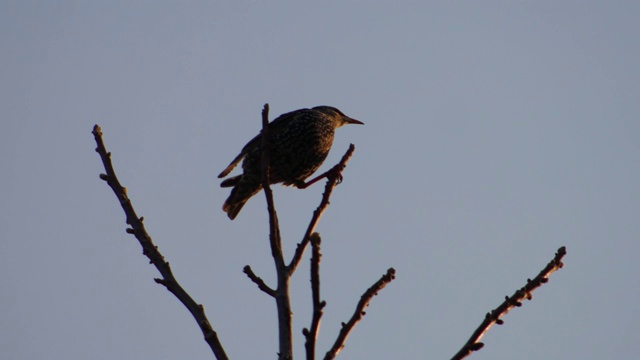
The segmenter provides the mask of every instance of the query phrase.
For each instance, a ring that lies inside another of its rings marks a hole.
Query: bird
[[[340,127],[347,124],[365,124],[360,121],[346,115],[336,108],[331,106],[317,106],[310,109],[306,108],[289,112],[281,115],[268,124],[268,137],[267,144],[269,152],[269,184],[281,183],[286,186],[294,186],[303,189],[320,178],[315,179],[308,183],[304,181],[320,167],[326,158],[332,146],[335,130]],[[222,209],[231,220],[235,219],[239,212],[249,199],[262,189],[262,154],[261,150],[262,142],[262,135],[258,134],[243,147],[239,155],[219,174],[217,178],[225,178],[236,166],[244,158],[242,165],[243,173],[224,180],[219,185],[224,188],[233,187],[231,193],[225,202]]]

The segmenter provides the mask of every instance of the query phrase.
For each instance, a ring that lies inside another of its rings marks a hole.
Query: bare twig
[[[262,113],[261,149],[262,153],[262,184],[266,197],[268,209],[270,228],[270,240],[272,252],[277,268],[284,267],[284,262],[282,250],[281,240],[277,215],[275,208],[272,192],[269,182],[270,171],[269,158],[269,150],[268,145],[269,129],[268,122],[269,105],[265,103]]]
[[[505,301],[495,309],[486,314],[485,318],[469,339],[458,352],[452,358],[452,360],[459,360],[465,358],[473,352],[481,349],[484,345],[480,340],[489,329],[495,324],[502,325],[504,321],[500,318],[509,312],[512,308],[522,306],[522,301],[526,299],[531,300],[533,291],[548,281],[548,277],[554,272],[564,266],[562,260],[566,253],[566,249],[564,246],[559,248],[554,257],[547,265],[533,280],[527,278],[527,284],[523,287],[515,292],[511,297],[505,295]]]
[[[334,359],[344,347],[344,344],[349,334],[357,323],[361,320],[364,315],[366,314],[364,310],[368,305],[372,298],[382,289],[395,278],[395,269],[389,268],[386,274],[384,275],[362,295],[360,300],[357,305],[356,309],[350,320],[346,324],[342,322],[342,327],[336,340],[333,346],[326,354],[324,358],[325,360]]]
[[[275,297],[276,293],[276,291],[272,289],[259,277],[254,273],[249,265],[246,265],[243,270],[243,271],[259,288],[261,290],[269,295],[273,297]]]
[[[313,313],[310,329],[303,329],[303,334],[306,339],[305,347],[307,356],[307,360],[315,360],[315,347],[319,329],[320,322],[326,302],[320,300],[320,279],[319,268],[321,256],[320,249],[321,238],[318,233],[313,233],[310,238],[312,249],[311,267],[310,276],[311,280]]]
[[[218,360],[227,360],[228,358],[218,338],[217,334],[213,329],[205,314],[203,306],[194,301],[191,297],[180,285],[172,273],[169,263],[164,260],[164,258],[152,241],[144,226],[142,217],[138,217],[127,195],[127,191],[120,183],[115,173],[111,159],[111,153],[107,152],[103,141],[101,128],[96,124],[92,130],[97,146],[96,151],[100,156],[107,174],[100,174],[100,178],[108,183],[115,194],[121,205],[126,215],[126,223],[132,227],[126,229],[127,233],[133,234],[137,238],[143,249],[143,254],[147,256],[152,264],[156,267],[162,276],[162,279],[154,279],[156,283],[163,285],[173,294],[177,297],[190,312],[200,327],[206,341],[209,345]]]
[[[329,199],[333,190],[341,178],[341,173],[344,169],[348,161],[356,148],[351,143],[347,151],[343,156],[340,162],[327,172],[327,181],[321,202],[318,207],[314,212],[311,220],[301,242],[297,246],[295,253],[287,269],[290,276],[295,271],[301,260],[306,247],[308,245],[311,234],[315,231],[317,224],[323,213],[329,205]]]
[[[269,150],[268,146],[269,126],[268,115],[269,109],[269,105],[265,103],[262,113],[261,152],[262,150],[262,184],[265,194],[268,207],[270,230],[270,245],[275,264],[277,276],[277,287],[275,291],[275,296],[278,315],[279,341],[279,360],[288,360],[293,359],[292,326],[292,316],[289,293],[289,283],[290,277],[288,273],[283,254],[279,226],[272,193],[269,183]]]

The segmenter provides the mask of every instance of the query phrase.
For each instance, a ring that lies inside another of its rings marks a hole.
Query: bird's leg
[[[297,180],[294,184],[298,189],[304,189],[324,178],[328,178],[335,177],[336,179],[336,183],[339,184],[343,181],[343,177],[341,173],[342,167],[338,164],[324,173],[309,181],[305,182],[301,180]]]

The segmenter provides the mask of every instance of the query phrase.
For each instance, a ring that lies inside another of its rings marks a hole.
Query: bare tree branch
[[[126,229],[127,233],[135,235],[142,247],[143,253],[158,270],[162,276],[162,279],[154,279],[156,283],[163,285],[168,290],[177,297],[190,312],[200,327],[206,341],[209,345],[218,360],[227,360],[228,358],[218,338],[217,334],[213,329],[205,314],[203,306],[194,301],[191,297],[180,285],[173,275],[169,264],[161,254],[146,231],[142,217],[138,217],[127,195],[127,191],[120,183],[115,173],[111,159],[111,153],[107,152],[103,141],[101,128],[96,124],[92,130],[97,146],[96,150],[102,159],[106,174],[100,174],[100,178],[110,186],[120,203],[126,215],[126,223],[132,227]]]
[[[262,184],[266,197],[268,208],[270,231],[270,239],[272,254],[276,263],[276,268],[284,267],[284,261],[278,220],[273,198],[272,191],[270,187],[269,180],[270,173],[268,140],[269,134],[269,120],[268,122],[269,105],[265,103],[262,113],[261,149],[262,160]]]
[[[278,317],[279,339],[279,360],[289,360],[293,359],[292,320],[292,316],[289,292],[289,283],[290,277],[288,273],[283,254],[280,231],[272,193],[269,182],[269,150],[268,146],[269,128],[268,114],[269,112],[269,105],[265,103],[262,113],[262,130],[261,135],[262,141],[261,145],[262,157],[262,184],[265,194],[268,207],[270,230],[270,245],[275,264],[277,276],[277,287],[275,291],[275,295]]]
[[[254,273],[249,265],[246,265],[243,270],[244,273],[257,285],[258,285],[259,289],[266,293],[272,297],[276,297],[276,291],[272,289],[259,277]]]
[[[484,345],[480,340],[489,329],[495,324],[501,325],[505,322],[500,318],[508,313],[512,308],[522,306],[522,301],[526,299],[531,300],[533,291],[548,281],[548,277],[554,272],[564,266],[562,260],[566,253],[566,249],[563,245],[557,251],[554,258],[547,265],[533,280],[527,278],[527,284],[523,287],[515,292],[511,297],[505,295],[505,301],[495,309],[486,314],[485,318],[469,339],[458,352],[452,358],[452,360],[459,360],[465,358],[473,352],[481,349]]]
[[[326,354],[324,358],[326,360],[334,359],[343,348],[346,340],[349,334],[357,323],[362,319],[362,317],[366,314],[364,310],[374,296],[395,278],[395,269],[390,267],[385,275],[384,275],[362,295],[360,300],[357,305],[354,313],[351,318],[346,324],[342,322],[342,327],[338,336],[333,346]]]
[[[337,184],[341,181],[342,177],[341,173],[344,169],[348,161],[352,155],[355,149],[355,145],[351,144],[341,160],[341,161],[326,173],[327,181],[321,202],[318,207],[314,212],[306,232],[302,240],[298,245],[291,261],[287,268],[289,275],[294,273],[301,260],[306,247],[308,245],[311,234],[314,232],[318,222],[329,204],[329,200],[333,190]]]
[[[319,233],[313,233],[310,238],[312,249],[312,253],[310,271],[310,279],[312,291],[312,299],[313,311],[310,329],[303,329],[303,334],[306,339],[305,347],[307,356],[307,360],[315,360],[315,347],[319,329],[320,322],[326,302],[320,300],[320,277],[319,270],[321,255],[320,249],[321,239]]]

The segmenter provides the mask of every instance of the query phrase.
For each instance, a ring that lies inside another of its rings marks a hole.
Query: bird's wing
[[[261,138],[261,134],[258,134],[244,146],[240,153],[218,176],[218,178],[222,178],[226,177],[249,152],[256,147],[260,147]],[[287,113],[283,114],[269,123],[269,131],[276,131],[284,126],[297,116],[298,113],[309,111],[309,109],[300,109]]]

